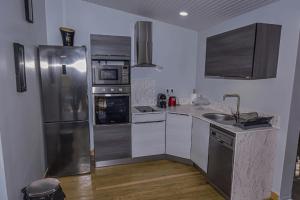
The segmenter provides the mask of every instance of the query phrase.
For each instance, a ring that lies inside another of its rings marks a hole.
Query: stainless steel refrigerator
[[[72,47],[50,46],[40,46],[39,49],[41,86],[43,113],[44,130],[47,162],[48,172],[48,176],[53,176],[57,177],[80,174],[90,172],[89,136],[88,110],[86,60],[86,51],[85,47]]]

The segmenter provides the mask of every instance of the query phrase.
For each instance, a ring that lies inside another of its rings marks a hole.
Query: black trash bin
[[[22,191],[24,195],[24,200],[63,200],[65,199],[65,195],[60,185],[60,183],[57,179],[51,178],[47,178],[35,181],[28,186],[23,189]]]

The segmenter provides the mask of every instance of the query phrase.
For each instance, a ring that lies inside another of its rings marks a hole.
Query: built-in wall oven
[[[126,57],[118,56],[113,57],[111,56],[109,57],[101,56],[99,57],[95,57],[92,59],[93,79],[93,85],[129,85],[130,83],[130,59]]]
[[[106,125],[130,123],[130,86],[106,86],[104,87],[93,87],[94,113],[94,125]]]
[[[131,159],[131,110],[130,85],[120,85],[118,86],[114,85],[112,86],[103,86],[93,87],[92,91],[93,93],[93,111],[94,133],[95,154],[96,166],[98,167],[103,166],[110,165],[118,160],[127,159]]]

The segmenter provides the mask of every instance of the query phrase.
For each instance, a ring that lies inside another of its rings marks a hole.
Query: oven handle
[[[93,96],[96,97],[106,97],[121,96],[126,96],[130,97],[130,94],[129,93],[123,94],[102,94],[94,93]]]

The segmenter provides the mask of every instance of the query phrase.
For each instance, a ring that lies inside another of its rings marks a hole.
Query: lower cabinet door
[[[204,121],[197,118],[193,118],[192,133],[192,139],[191,156],[191,160],[196,164],[205,172],[207,172],[208,160],[209,137],[209,131],[210,125],[209,123]]]
[[[95,161],[98,162],[114,160],[125,159],[131,158],[131,124],[120,124],[116,125],[102,125],[94,126],[94,135]]]
[[[160,121],[162,122],[148,122],[138,123],[132,124],[132,158],[139,157],[155,155],[165,154],[165,121]]]
[[[191,136],[192,118],[191,116],[179,114],[168,113],[167,115],[166,130],[166,152],[167,154],[187,159],[190,159],[191,143]]]

